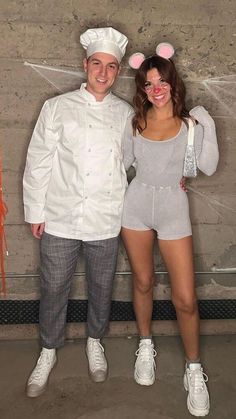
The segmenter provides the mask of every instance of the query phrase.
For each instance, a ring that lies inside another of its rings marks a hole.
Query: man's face
[[[84,69],[87,74],[87,89],[90,93],[94,95],[97,101],[102,101],[107,94],[114,83],[119,73],[120,69],[119,64],[117,60],[113,55],[101,52],[96,52],[91,56],[87,59],[83,60]]]

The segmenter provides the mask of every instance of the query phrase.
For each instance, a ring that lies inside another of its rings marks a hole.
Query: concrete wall
[[[28,225],[24,224],[22,201],[22,178],[27,148],[34,125],[44,100],[58,94],[58,90],[29,66],[24,65],[24,61],[56,67],[65,67],[69,70],[81,70],[81,63],[84,53],[79,43],[79,34],[91,26],[112,26],[124,32],[129,37],[128,55],[139,50],[147,55],[153,53],[158,42],[169,41],[176,47],[175,61],[188,89],[188,101],[190,105],[204,104],[216,121],[221,157],[217,173],[212,177],[200,176],[190,184],[194,191],[189,192],[194,234],[196,271],[210,271],[214,264],[217,268],[232,268],[236,266],[236,224],[235,220],[236,198],[236,179],[235,174],[236,138],[236,3],[232,0],[148,0],[144,1],[124,0],[115,1],[109,0],[0,0],[0,90],[1,94],[0,115],[0,140],[2,148],[4,193],[9,210],[6,222],[6,231],[9,253],[6,262],[8,299],[25,299],[38,298],[38,278],[31,275],[38,272],[38,242],[31,236]],[[235,274],[212,274],[198,275],[198,290],[200,298],[236,298]],[[129,275],[117,275],[114,293],[114,299],[127,300],[131,299]],[[131,102],[133,89],[132,79],[121,78],[116,91]],[[162,274],[154,297],[169,298],[169,287],[166,275]],[[82,275],[75,280],[72,296],[86,298],[86,286]],[[121,246],[117,270],[125,272],[130,270],[125,252]],[[57,72],[56,84],[68,90],[77,84],[76,80],[60,79]],[[134,76],[125,59],[122,76]],[[156,258],[156,269],[165,270],[157,253]],[[77,272],[85,271],[82,258]],[[52,72],[48,71],[46,77],[51,78]]]

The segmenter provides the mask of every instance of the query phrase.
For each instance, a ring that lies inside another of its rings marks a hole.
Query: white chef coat
[[[61,95],[46,101],[42,109],[35,127],[29,147],[23,181],[25,220],[30,223],[40,223],[45,222],[45,231],[50,234],[61,237],[85,240],[97,240],[118,236],[120,229],[124,195],[127,182],[123,159],[122,143],[126,122],[133,112],[131,106],[111,93],[107,94],[102,102],[97,102],[94,96],[86,90],[86,84],[82,84],[79,90]]]

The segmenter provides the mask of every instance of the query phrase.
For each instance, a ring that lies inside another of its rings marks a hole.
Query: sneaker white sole
[[[100,371],[92,372],[89,368],[89,375],[92,381],[96,383],[100,383],[106,381],[107,377],[107,371],[102,371],[98,370]]]
[[[135,372],[134,374],[134,378],[137,384],[141,385],[150,386],[154,384],[155,380],[155,375],[151,378],[146,379],[140,378]]]
[[[87,351],[87,349],[85,350],[88,361],[88,369],[89,375],[92,381],[96,383],[100,383],[106,381],[108,374],[108,370],[98,370],[93,372],[90,368],[89,365],[89,359]]]
[[[46,389],[48,380],[47,381],[44,386],[39,387],[28,385],[30,386],[27,386],[26,392],[27,396],[32,398],[37,397],[44,393]]]
[[[199,417],[203,417],[208,415],[209,413],[209,406],[204,409],[197,409],[193,407],[190,400],[189,395],[187,397],[187,406],[190,413],[194,416]],[[187,380],[185,375],[184,378],[184,387],[187,392],[189,392],[189,390]]]
[[[48,382],[49,378],[49,376],[57,361],[57,358],[56,358],[49,373],[48,378],[46,382],[43,386],[39,386],[35,385],[34,384],[30,385],[27,384],[26,389],[26,394],[27,396],[32,398],[37,397],[44,393],[47,387]]]

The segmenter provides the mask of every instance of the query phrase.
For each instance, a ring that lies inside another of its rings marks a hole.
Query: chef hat
[[[89,29],[80,36],[80,41],[83,47],[86,51],[87,57],[88,58],[93,54],[97,52],[102,52],[110,54],[115,56],[119,63],[124,55],[128,41],[127,37],[118,31],[109,26],[105,28],[95,28]]]

